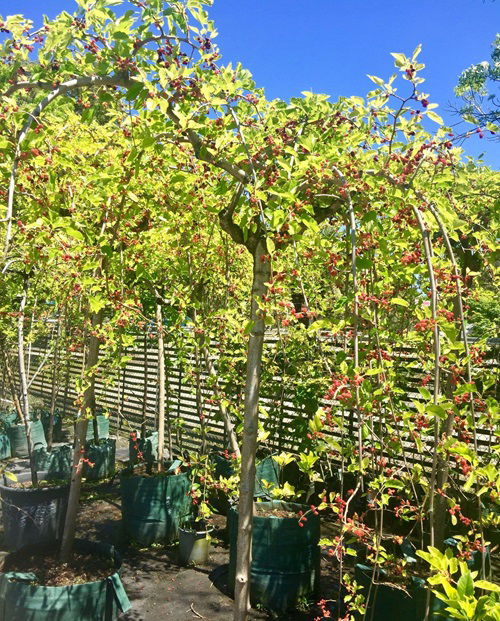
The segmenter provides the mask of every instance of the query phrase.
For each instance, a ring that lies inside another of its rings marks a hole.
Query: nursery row
[[[297,606],[316,595],[320,546],[327,550],[339,579],[321,603],[324,617],[375,619],[376,596],[399,591],[413,602],[405,616],[429,620],[439,606],[447,618],[498,621],[499,589],[491,575],[499,524],[498,362],[488,340],[498,332],[498,172],[464,157],[460,145],[466,137],[445,126],[424,86],[420,45],[411,54],[393,53],[395,72],[388,80],[369,75],[375,87],[363,98],[304,93],[299,98],[268,100],[244,66],[223,65],[204,0],[128,0],[124,12],[121,0],[78,0],[74,16],[65,11],[39,28],[20,14],[0,19],[0,166],[5,207],[0,218],[0,355],[4,413],[1,436],[3,451],[29,458],[29,480],[3,461],[3,507],[6,548],[25,546],[46,522],[51,562],[30,565],[18,549],[2,574],[0,605],[26,617],[24,589],[31,589],[51,620],[80,610],[81,621],[99,618],[90,605],[128,607],[118,576],[107,567],[89,561],[94,552],[75,539],[81,493],[90,480],[113,473],[117,456],[129,465],[119,469],[123,524],[131,536],[148,544],[187,532],[180,542],[181,558],[197,560],[207,554],[212,511],[228,511],[231,551],[229,578],[234,595],[234,621],[248,620],[252,602],[273,610]],[[80,589],[59,595],[52,577],[58,573]],[[399,619],[403,605],[390,598],[385,619]],[[131,440],[132,456],[120,454],[122,436]],[[319,537],[320,517],[332,527]],[[109,422],[116,421],[117,438],[109,438]],[[18,505],[34,497],[34,512]],[[478,131],[497,131],[491,123]]]

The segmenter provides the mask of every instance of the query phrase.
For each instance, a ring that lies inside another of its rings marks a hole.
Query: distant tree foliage
[[[500,79],[500,34],[497,34],[492,46],[491,61],[484,61],[470,66],[460,74],[455,90],[455,94],[463,99],[464,104],[458,111],[465,120],[476,124],[497,134],[500,129],[500,95],[499,91]]]
[[[470,311],[471,328],[470,332],[471,336],[482,338],[500,338],[500,302],[493,292],[484,292],[476,298],[469,301]]]

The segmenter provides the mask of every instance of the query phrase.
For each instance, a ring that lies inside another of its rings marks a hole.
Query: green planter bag
[[[67,444],[66,445],[55,447],[50,452],[44,447],[35,449],[34,454],[35,464],[37,471],[45,471],[47,480],[67,479],[71,477],[72,468],[73,452],[71,445]]]
[[[109,422],[109,418],[103,415],[98,415],[97,417],[98,435],[100,440],[107,439],[109,438],[109,429],[110,425]],[[86,439],[88,443],[95,440],[94,439],[93,420],[91,418],[88,423]]]
[[[254,496],[258,498],[269,498],[272,488],[279,485],[280,473],[280,468],[277,462],[270,455],[257,462],[256,469]],[[217,452],[210,453],[210,459],[215,465],[215,478],[218,479],[219,477],[228,478],[235,474],[234,462],[227,458]],[[212,492],[210,496],[210,503],[214,509],[223,515],[227,515],[230,507],[228,496],[219,490]]]
[[[269,489],[264,485],[264,481],[271,484],[271,488],[279,485],[280,468],[277,462],[273,459],[272,454],[258,461],[256,465],[255,488],[254,496],[259,497],[269,496]],[[234,462],[214,451],[210,456],[211,461],[215,464],[215,474],[216,478],[222,477],[229,478],[235,474]]]
[[[13,411],[4,411],[0,413],[0,425],[4,427],[5,428],[9,426],[14,425],[18,419],[19,421],[17,412]]]
[[[378,584],[370,589],[370,585],[372,581],[372,568],[366,565],[356,564],[354,575],[356,582],[364,587],[363,593],[367,596],[370,591],[370,596],[367,603],[367,613],[366,618],[375,621],[387,621],[391,619],[404,619],[404,621],[424,621],[427,596],[427,590],[424,579],[412,575],[409,583],[404,589],[398,588],[391,584],[384,584],[385,571],[381,569],[377,580]],[[432,598],[431,614],[429,616],[429,621],[444,621],[451,618],[444,611],[446,604],[436,598]]]
[[[65,586],[52,587],[32,585],[36,575],[32,573],[18,573],[14,572],[0,573],[0,621],[114,621],[119,613],[129,611],[131,606],[120,578],[119,571],[121,559],[112,546],[97,543],[85,542],[76,540],[75,549],[84,552],[90,552],[112,558],[114,571],[108,578],[92,582]]]
[[[29,456],[26,432],[24,424],[20,423],[7,427],[7,434],[10,441],[12,456],[22,458],[28,458]],[[32,442],[35,449],[41,446],[47,446],[42,423],[39,420],[30,422],[30,426]]]
[[[120,481],[122,513],[122,522],[125,533],[143,545],[150,545],[154,543],[169,543],[177,539],[179,526],[186,519],[191,507],[191,500],[187,493],[190,488],[189,478],[186,473],[176,474],[161,474],[149,476],[136,475],[130,471],[126,471],[121,474]],[[172,472],[179,466],[181,462],[174,462],[170,467]]]
[[[274,487],[279,486],[279,481],[280,469],[278,464],[270,454],[256,464],[256,473],[254,497],[269,497],[270,492]],[[271,486],[265,485],[265,482]]]
[[[92,481],[112,477],[115,473],[116,438],[109,438],[105,440],[101,440],[99,444],[95,445],[93,441],[86,444],[85,457],[94,465],[92,466],[84,462],[83,473],[83,477]]]
[[[259,605],[274,611],[283,611],[295,608],[299,600],[308,599],[317,591],[320,573],[320,517],[309,513],[303,527],[299,526],[298,511],[308,511],[303,505],[278,501],[256,503],[261,508],[278,509],[295,513],[295,517],[280,517],[272,515],[253,515],[253,528],[250,600],[253,606]],[[233,590],[235,579],[238,518],[237,507],[231,507],[228,516],[228,523],[230,542],[230,552],[228,586]]]
[[[0,460],[6,459],[10,458],[12,454],[11,451],[11,446],[9,436],[5,433],[0,433]]]
[[[137,440],[129,439],[129,461],[132,465],[143,462],[150,464],[157,459],[158,451],[158,431],[149,433],[145,438],[141,438],[137,433]],[[139,459],[138,453],[142,453]]]
[[[58,410],[54,410],[53,431],[53,436],[52,438],[53,442],[61,442],[63,437],[62,428],[62,419],[60,415]],[[39,409],[34,412],[36,416],[42,423],[46,439],[48,435],[50,423],[50,410],[44,409]]]

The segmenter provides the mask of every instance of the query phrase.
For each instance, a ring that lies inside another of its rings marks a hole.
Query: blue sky
[[[393,72],[393,60],[389,52],[411,53],[419,42],[424,46],[419,59],[427,65],[422,75],[427,79],[422,88],[430,94],[430,100],[440,105],[438,111],[450,125],[458,120],[447,110],[454,101],[453,90],[460,72],[470,64],[489,59],[491,44],[500,27],[500,0],[378,0],[266,0],[216,0],[210,12],[219,30],[218,42],[225,62],[240,62],[253,73],[258,86],[264,87],[268,97],[288,98],[306,90],[331,94],[333,100],[340,95],[364,95],[374,86],[365,74],[387,77]],[[42,3],[31,0],[0,0],[0,14],[22,13],[38,21],[42,13],[53,16],[63,9],[73,11],[76,4],[71,0],[46,0]],[[473,138],[464,145],[466,152],[475,157],[484,152],[484,162],[500,170],[500,142]]]

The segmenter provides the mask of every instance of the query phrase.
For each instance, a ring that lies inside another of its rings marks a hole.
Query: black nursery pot
[[[46,543],[53,543],[62,537],[69,495],[69,484],[48,487],[26,488],[11,487],[14,482],[4,477],[4,483],[0,485],[0,497],[2,501],[2,514],[4,530],[5,546],[9,551],[15,551],[25,546]],[[16,481],[22,484],[31,480],[30,474],[19,474]],[[42,481],[44,473],[39,473],[39,477]]]
[[[122,584],[119,573],[121,558],[112,546],[99,543],[75,540],[75,551],[108,557],[111,561],[110,575],[106,578],[92,582],[62,586],[40,586],[32,584],[37,575],[29,573],[4,572],[0,573],[0,621],[114,621],[120,612],[127,612],[131,606]]]

